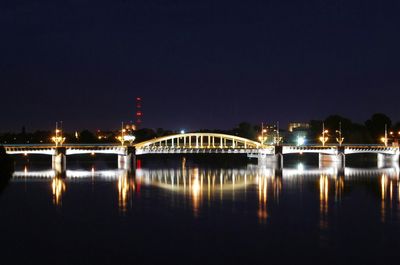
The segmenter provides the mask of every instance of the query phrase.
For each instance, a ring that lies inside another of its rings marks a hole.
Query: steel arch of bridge
[[[166,136],[153,139],[139,143],[135,145],[136,150],[151,149],[165,148],[186,149],[241,149],[239,148],[248,149],[255,149],[260,148],[261,144],[255,141],[240,137],[231,135],[215,133],[187,133],[183,134],[179,134]]]

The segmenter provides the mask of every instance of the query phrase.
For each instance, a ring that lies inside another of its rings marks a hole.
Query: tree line
[[[376,113],[363,123],[353,122],[348,118],[338,115],[331,115],[323,120],[312,120],[308,122],[310,126],[307,130],[307,139],[309,143],[317,143],[322,130],[323,123],[328,132],[330,142],[335,142],[336,130],[339,130],[339,123],[346,143],[356,144],[359,143],[369,144],[380,143],[380,139],[384,136],[385,127],[386,125],[389,138],[399,138],[400,122],[395,123],[386,115],[382,113]],[[55,133],[47,130],[40,130],[33,132],[27,132],[23,126],[21,132],[15,133],[9,132],[0,134],[0,144],[37,144],[41,143],[46,144],[52,143],[51,138]],[[100,132],[94,132],[86,129],[76,133],[65,132],[63,135],[68,143],[118,143],[117,136],[121,135],[119,130],[99,133]],[[261,125],[247,122],[241,122],[236,127],[229,130],[220,130],[200,129],[195,132],[204,132],[221,133],[239,136],[257,141],[261,130]],[[156,129],[146,128],[142,128],[133,132],[136,138],[135,142],[139,142],[173,134],[180,133],[177,131],[167,130],[160,128]],[[280,129],[281,135],[284,135],[283,142],[287,142],[291,134],[284,129]]]

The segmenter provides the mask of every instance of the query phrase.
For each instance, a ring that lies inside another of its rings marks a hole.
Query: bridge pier
[[[55,148],[55,152],[52,156],[52,168],[57,172],[61,174],[65,172],[66,170],[66,148],[64,147],[57,147]]]
[[[333,166],[339,168],[344,168],[345,166],[345,157],[344,153],[339,152],[338,154],[324,154],[320,153],[319,156],[319,167],[331,167]]]
[[[266,166],[276,168],[282,168],[283,166],[283,158],[282,154],[271,155],[259,154],[257,158],[258,160],[258,165],[261,166]]]
[[[123,169],[125,169],[129,171],[131,170],[135,170],[136,166],[136,159],[135,148],[130,146],[128,147],[127,147],[124,155],[118,155],[118,168]]]
[[[377,156],[377,164],[378,168],[384,168],[382,167],[392,166],[399,163],[399,154],[384,154],[378,153]]]
[[[274,150],[274,154],[270,154],[260,153],[258,155],[258,165],[261,166],[267,166],[275,168],[283,168],[283,161],[282,146],[275,146]]]

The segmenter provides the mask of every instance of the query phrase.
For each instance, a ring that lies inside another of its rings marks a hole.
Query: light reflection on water
[[[62,204],[62,196],[63,194],[66,190],[66,185],[64,179],[60,178],[53,178],[51,183],[53,198],[53,203],[58,206]]]
[[[326,230],[329,226],[329,214],[333,204],[340,204],[346,193],[346,186],[356,186],[363,181],[377,183],[376,189],[380,191],[380,214],[382,223],[388,219],[388,209],[397,211],[400,200],[399,171],[398,167],[362,169],[350,168],[341,169],[333,168],[305,168],[301,164],[294,168],[285,168],[281,170],[253,165],[242,168],[207,168],[195,166],[188,167],[184,162],[181,167],[169,168],[141,168],[132,173],[122,169],[106,170],[96,170],[93,166],[92,170],[68,170],[61,176],[54,170],[31,171],[26,167],[21,171],[14,172],[12,181],[17,182],[23,180],[27,183],[31,181],[48,181],[52,191],[51,198],[53,204],[62,207],[64,194],[68,192],[68,186],[71,182],[89,181],[93,182],[102,181],[114,183],[117,191],[119,213],[125,214],[132,207],[135,193],[140,192],[140,186],[166,191],[171,197],[177,194],[188,201],[194,217],[201,215],[202,209],[209,206],[218,201],[244,201],[251,203],[246,196],[248,190],[254,190],[258,200],[253,202],[257,205],[257,212],[255,213],[260,223],[265,223],[271,215],[269,204],[279,205],[281,198],[286,196],[285,189],[294,190],[298,193],[302,193],[306,183],[314,183],[318,187],[319,199],[319,226],[321,230]]]
[[[320,208],[320,228],[325,230],[328,226],[328,212],[329,206],[328,202],[329,198],[328,194],[329,190],[329,185],[328,176],[323,174],[322,173],[319,179],[319,188]]]
[[[135,189],[135,185],[133,179],[128,176],[128,174],[123,174],[118,176],[118,204],[119,210],[123,213],[127,212],[128,201],[132,202],[133,193]]]
[[[236,263],[242,264],[253,257],[248,264],[263,263],[268,252],[268,259],[281,264],[305,263],[316,259],[318,264],[332,259],[334,264],[340,264],[345,260],[362,260],[356,264],[366,264],[370,260],[376,261],[397,251],[400,223],[400,192],[398,167],[380,168],[348,168],[342,169],[333,167],[313,168],[301,165],[280,169],[251,165],[234,168],[225,168],[188,164],[161,167],[153,164],[131,172],[121,169],[111,169],[103,164],[83,164],[86,170],[75,170],[73,166],[62,174],[51,169],[35,171],[35,165],[21,166],[2,190],[0,198],[0,223],[6,228],[3,237],[4,241],[11,242],[3,252],[13,259],[26,257],[27,262],[17,262],[13,264],[28,264],[33,254],[39,253],[42,260],[43,249],[51,250],[46,253],[54,253],[49,264],[61,256],[67,257],[63,264],[87,264],[88,246],[94,249],[89,263],[100,264],[105,260],[109,264],[128,264],[138,259],[138,255],[142,254],[138,264],[156,264],[184,253],[196,258],[203,252],[207,260],[220,254],[222,258],[217,264]],[[156,256],[161,257],[161,261],[140,262]],[[107,259],[111,253],[115,253],[109,263]],[[231,261],[226,262],[226,256],[232,256]],[[208,251],[200,250],[203,245]],[[31,255],[24,255],[30,251]]]
[[[384,223],[387,221],[388,215],[387,211],[389,210],[391,214],[393,209],[398,209],[398,208],[400,204],[400,194],[399,175],[396,176],[398,177],[391,177],[386,174],[387,173],[382,173],[380,180],[381,207],[381,222]]]

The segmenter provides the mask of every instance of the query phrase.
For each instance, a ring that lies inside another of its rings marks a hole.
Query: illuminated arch
[[[215,133],[187,133],[183,134],[179,134],[166,136],[157,138],[139,143],[134,145],[137,150],[140,149],[163,148],[167,147],[168,148],[196,148],[200,149],[204,148],[215,149],[241,148],[248,149],[254,149],[259,148],[261,144],[255,141],[240,137],[231,135]]]

